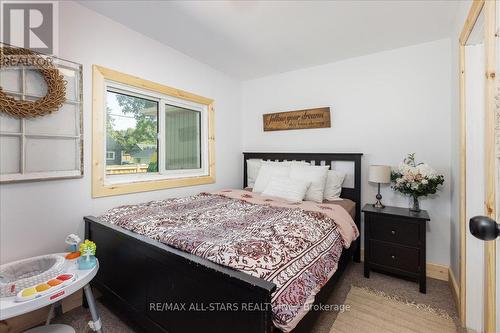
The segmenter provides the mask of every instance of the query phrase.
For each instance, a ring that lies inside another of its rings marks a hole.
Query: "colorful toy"
[[[77,250],[77,246],[81,241],[81,240],[78,235],[72,234],[71,234],[66,237],[65,242],[65,243],[69,245],[69,249],[70,253],[65,256],[65,258],[70,260],[76,258],[80,256],[80,252],[78,251]]]
[[[80,244],[80,252],[82,256],[78,259],[79,269],[83,270],[84,269],[90,269],[94,267],[97,263],[97,261],[95,257],[96,250],[96,246],[94,242],[87,240],[86,240]]]
[[[51,286],[56,286],[62,283],[64,281],[56,279],[53,279],[47,282],[47,284]]]
[[[79,251],[75,251],[77,252],[72,252],[67,254],[65,257],[66,259],[70,260],[78,258],[81,255]]]
[[[55,278],[40,284],[28,287],[21,290],[16,296],[16,302],[22,302],[30,300],[41,297],[47,294],[57,290],[68,285],[72,283],[76,280],[76,275],[72,273],[66,273],[60,275]]]

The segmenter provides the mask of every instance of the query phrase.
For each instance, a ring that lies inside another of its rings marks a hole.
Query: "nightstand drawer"
[[[417,249],[371,240],[370,243],[370,263],[376,264],[416,273],[419,271],[419,250]]]
[[[417,246],[419,245],[419,226],[417,223],[407,222],[403,222],[399,219],[389,216],[370,216],[370,239],[382,240],[383,241],[398,243],[406,245]]]

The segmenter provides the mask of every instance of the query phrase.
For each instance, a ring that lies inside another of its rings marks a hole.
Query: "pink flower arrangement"
[[[415,160],[414,153],[411,153],[399,166],[399,167],[391,172],[392,188],[401,193],[413,197],[418,211],[418,197],[436,193],[440,185],[443,185],[444,181],[444,176],[439,174],[427,164],[423,163],[416,163]]]

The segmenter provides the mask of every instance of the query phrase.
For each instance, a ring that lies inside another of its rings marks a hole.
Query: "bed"
[[[124,314],[147,332],[276,332],[272,310],[269,306],[277,285],[265,279],[259,278],[164,244],[148,237],[107,222],[95,217],[88,216],[84,218],[86,238],[93,240],[97,245],[101,269],[92,284],[102,292],[106,303]],[[246,161],[257,158],[283,161],[302,160],[317,164],[331,165],[336,169],[345,167],[350,179],[342,190],[342,197],[355,202],[354,220],[356,225],[360,230],[361,154],[336,153],[330,154],[300,153],[244,153],[243,189],[246,187],[247,174]],[[359,262],[360,242],[359,237],[348,248],[342,250],[335,273],[316,296],[317,301],[323,300],[329,293],[351,260]],[[292,332],[306,331],[318,313],[311,311],[299,323]],[[219,311],[213,311],[213,306],[218,304]],[[234,304],[231,309],[224,305]],[[182,307],[188,304],[189,310]]]

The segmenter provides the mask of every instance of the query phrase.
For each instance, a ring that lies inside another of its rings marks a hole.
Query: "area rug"
[[[408,302],[397,297],[388,295],[384,293],[366,288],[361,288],[352,286],[345,301],[346,310],[338,315],[329,333],[374,333],[383,332],[406,333],[404,332],[440,333],[457,332],[456,327],[451,317],[443,311],[437,310],[425,305]]]

